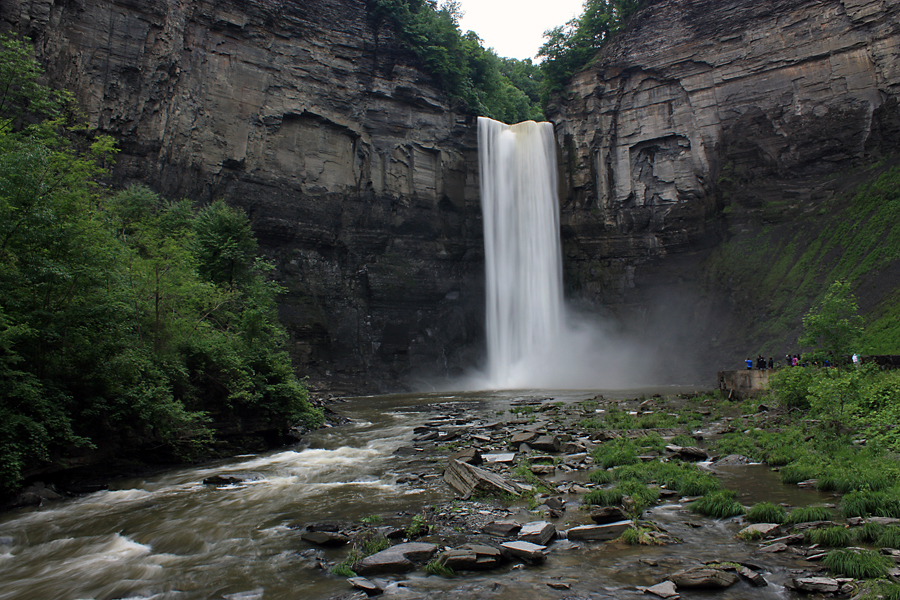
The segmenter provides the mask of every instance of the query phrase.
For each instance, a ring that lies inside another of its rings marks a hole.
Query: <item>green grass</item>
[[[857,596],[857,600],[900,600],[900,584],[886,581],[878,581],[868,590]]]
[[[885,577],[893,565],[893,561],[888,557],[870,550],[848,549],[840,549],[829,552],[823,559],[823,565],[831,571],[834,575],[842,577],[851,577],[857,579],[869,579]]]
[[[887,548],[900,549],[900,526],[893,525],[891,526],[885,527],[875,542],[878,547]]]
[[[806,533],[806,538],[811,543],[833,548],[841,548],[850,545],[852,538],[851,532],[848,528],[840,526],[835,526],[811,530]]]
[[[357,575],[351,568],[349,564],[341,563],[331,568],[330,573],[337,576],[350,578],[351,577],[356,577]]]
[[[600,485],[608,484],[613,482],[617,479],[613,470],[599,469],[591,472],[588,479],[593,483]]]
[[[840,509],[841,515],[846,518],[853,517],[863,517],[874,516],[896,518],[900,518],[900,499],[895,490],[887,491],[866,491],[848,492],[841,500]]]
[[[444,577],[455,577],[455,572],[451,568],[439,563],[436,559],[426,564],[423,568],[426,574]]]
[[[645,509],[658,500],[659,496],[658,489],[648,487],[634,480],[619,483],[614,488],[593,490],[585,495],[583,501],[587,505],[610,506],[623,505],[623,500],[627,495],[633,502],[632,513],[639,516]]]
[[[875,543],[886,527],[878,523],[868,522],[854,530],[854,535],[856,540],[861,543],[870,544]]]
[[[709,494],[690,504],[690,509],[694,512],[715,518],[728,518],[744,514],[745,510],[743,506],[735,500],[735,492],[728,490],[720,490],[720,491]]]
[[[592,451],[592,457],[595,463],[605,469],[617,466],[634,464],[639,462],[637,447],[633,441],[626,438],[619,438],[605,442]]]
[[[792,524],[821,521],[825,521],[832,518],[832,514],[827,508],[819,506],[810,506],[793,509],[788,515],[784,523]]]
[[[618,541],[631,546],[648,545],[662,545],[662,542],[661,542],[651,535],[652,531],[650,528],[644,527],[634,527],[624,531]]]
[[[773,504],[769,502],[763,502],[753,505],[747,512],[747,520],[753,523],[775,523],[779,524],[785,522],[787,512],[783,506]]]

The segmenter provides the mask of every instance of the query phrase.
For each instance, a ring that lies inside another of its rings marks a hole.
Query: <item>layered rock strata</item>
[[[265,253],[276,261],[278,281],[287,288],[279,313],[291,332],[294,353],[303,373],[334,386],[346,381],[372,391],[424,373],[439,374],[457,370],[466,360],[458,350],[477,348],[483,327],[483,261],[480,214],[474,170],[478,164],[473,117],[454,112],[440,87],[401,46],[389,22],[375,14],[365,0],[251,0],[247,1],[119,0],[11,0],[0,7],[3,25],[31,37],[52,82],[73,91],[91,127],[115,137],[121,149],[114,172],[117,183],[144,182],[168,197],[186,196],[201,202],[220,198],[246,209]]]
[[[565,97],[550,108],[564,157],[566,189],[563,222],[569,288],[591,303],[631,307],[647,305],[652,290],[674,286],[697,273],[699,252],[716,244],[740,223],[733,215],[780,202],[813,202],[834,192],[833,174],[862,160],[897,151],[900,138],[900,1],[886,0],[655,0],[632,19],[627,29],[608,43],[592,66],[574,78]]]

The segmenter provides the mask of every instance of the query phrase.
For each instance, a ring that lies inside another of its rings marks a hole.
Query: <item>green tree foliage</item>
[[[528,60],[523,61],[498,57],[492,49],[484,49],[481,41],[474,32],[462,33],[458,26],[462,13],[458,2],[450,0],[439,6],[435,0],[369,0],[375,18],[391,20],[405,44],[422,60],[428,71],[438,78],[449,95],[463,102],[472,112],[508,123],[514,123],[526,120],[543,120],[543,111],[540,106],[538,89],[542,76],[541,71]]]
[[[820,304],[809,311],[803,318],[803,332],[798,343],[814,350],[810,358],[814,360],[829,360],[833,362],[845,362],[854,349],[862,333],[861,319],[858,313],[858,305],[850,289],[850,283],[843,281],[835,281]]]
[[[28,469],[52,462],[59,463],[81,448],[150,445],[183,456],[206,438],[208,419],[265,419],[276,429],[298,422],[316,423],[321,416],[311,409],[283,348],[285,335],[276,318],[274,300],[279,288],[266,280],[267,263],[256,258],[256,244],[244,214],[218,202],[197,213],[188,201],[165,202],[147,188],[134,187],[107,198],[94,183],[115,151],[109,138],[76,134],[61,125],[62,99],[34,82],[40,71],[22,43],[1,37],[0,68],[11,97],[0,98],[0,305],[0,490],[14,488]]]
[[[586,67],[609,37],[621,29],[627,20],[644,2],[640,0],[585,0],[583,13],[564,24],[544,32],[545,42],[537,54],[545,59],[541,65],[545,78],[544,90],[545,98],[562,90],[565,83],[572,75]]]

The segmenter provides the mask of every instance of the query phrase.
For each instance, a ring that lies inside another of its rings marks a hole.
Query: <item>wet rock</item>
[[[40,505],[42,501],[40,494],[33,492],[22,492],[14,497],[11,503],[12,507],[23,507]]]
[[[560,448],[560,440],[558,436],[541,436],[528,443],[533,449],[545,452],[558,452]]]
[[[501,544],[501,548],[510,552],[510,554],[516,557],[531,561],[543,561],[546,557],[547,550],[546,546],[520,540]]]
[[[567,590],[571,589],[571,584],[564,582],[547,582],[546,585],[552,589],[559,590]]]
[[[303,540],[320,546],[329,547],[335,547],[345,545],[350,541],[348,537],[340,533],[320,531],[306,531],[300,536]]]
[[[464,570],[485,570],[499,567],[503,562],[502,552],[497,548],[482,544],[467,544],[462,547],[447,551],[440,555],[437,560],[438,564],[457,571]]]
[[[557,496],[552,496],[543,499],[543,504],[552,510],[560,511],[564,509],[566,505],[566,501],[564,498]]]
[[[491,464],[494,463],[506,464],[514,462],[515,458],[515,453],[497,453],[493,454],[484,454],[482,457],[485,463]]]
[[[632,520],[624,520],[622,521],[599,525],[586,525],[574,527],[566,530],[566,538],[570,540],[603,541],[615,539],[619,537],[627,530],[633,527]]]
[[[510,445],[515,447],[521,444],[530,444],[534,440],[538,438],[539,436],[537,432],[529,431],[522,431],[524,432],[519,432],[513,435],[510,440]]]
[[[753,535],[754,532],[758,532],[764,537],[776,532],[780,531],[780,525],[772,523],[754,523],[740,530],[737,535],[739,537],[745,537],[749,535]]]
[[[450,460],[447,468],[444,473],[444,480],[455,490],[466,498],[476,489],[480,489],[489,493],[505,493],[520,496],[520,487],[509,480],[489,471],[468,464],[457,460]]]
[[[572,441],[567,441],[561,443],[559,447],[559,451],[568,455],[574,455],[585,454],[585,446],[583,443]],[[566,456],[567,460],[569,459],[569,456]]]
[[[551,475],[555,472],[556,468],[554,465],[540,464],[533,464],[530,468],[531,472],[536,475]]]
[[[346,579],[353,587],[361,590],[366,593],[367,596],[382,594],[384,592],[384,588],[381,584],[362,577],[354,577]]]
[[[391,547],[375,554],[364,558],[353,565],[353,570],[360,575],[365,575],[395,573],[403,573],[412,570],[418,564],[427,562],[438,549],[434,544],[419,542],[410,542]]]
[[[684,570],[671,575],[670,580],[679,588],[720,589],[726,588],[738,582],[739,578],[736,574],[721,569],[704,566],[700,566]]]
[[[791,580],[789,587],[795,590],[810,593],[833,593],[839,591],[840,585],[837,580],[831,578],[821,577],[804,577],[800,578],[795,578]]]
[[[766,587],[768,584],[764,577],[759,573],[743,565],[739,565],[734,569],[738,574],[754,587]]]
[[[676,586],[672,581],[665,581],[644,590],[645,592],[665,599],[678,597]]]
[[[702,461],[708,459],[708,454],[702,449],[695,447],[686,447],[671,445],[667,445],[666,449],[683,460],[693,462]]]
[[[521,525],[518,523],[510,521],[493,521],[484,526],[482,532],[489,535],[497,537],[510,537],[515,535],[521,530]]]
[[[331,532],[333,533],[341,531],[343,527],[340,523],[330,522],[321,522],[307,525],[306,531],[311,532]]]
[[[773,543],[759,548],[759,552],[768,553],[778,553],[783,552],[788,550],[787,544],[780,542],[776,543]]]
[[[208,485],[236,485],[245,482],[245,478],[238,476],[216,475],[203,479],[203,484]]]
[[[302,566],[312,569],[326,570],[326,563],[324,553],[322,550],[314,549],[310,549],[297,553],[298,563]]]
[[[405,446],[407,447],[400,447],[395,450],[393,454],[397,456],[410,456],[420,453],[421,449]]]
[[[752,459],[742,455],[732,454],[721,458],[715,461],[715,466],[739,466],[753,463]]]
[[[613,523],[629,519],[626,514],[620,507],[603,507],[592,510],[590,514],[591,520],[598,524]]]
[[[548,542],[556,536],[556,528],[552,523],[545,521],[539,521],[530,523],[523,525],[519,533],[518,540],[529,542],[539,545],[546,546]]]

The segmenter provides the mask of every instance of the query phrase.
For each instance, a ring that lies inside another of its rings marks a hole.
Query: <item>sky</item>
[[[532,58],[543,43],[543,32],[552,28],[563,24],[582,12],[583,0],[459,0],[464,14],[459,27],[464,33],[470,30],[475,31],[483,41],[484,48],[493,48],[499,56],[520,59]]]

